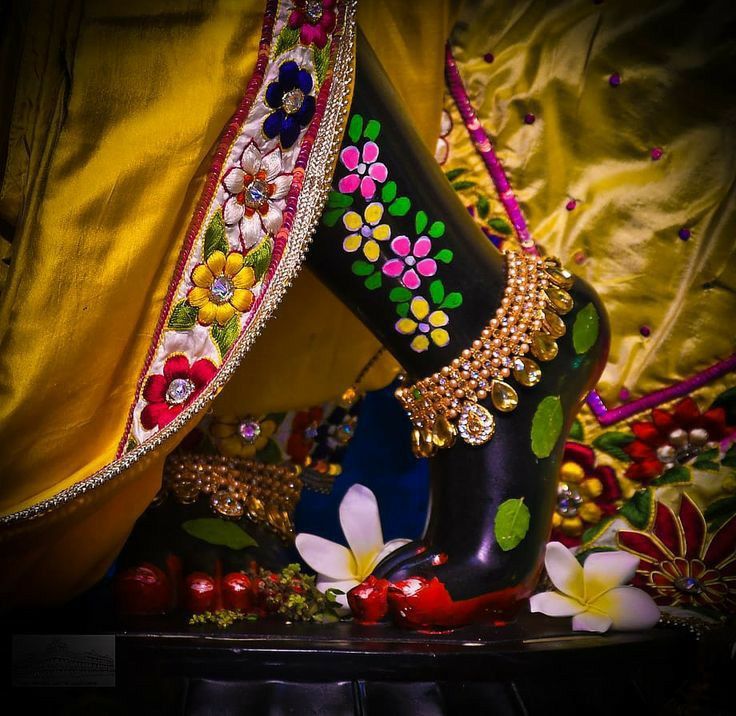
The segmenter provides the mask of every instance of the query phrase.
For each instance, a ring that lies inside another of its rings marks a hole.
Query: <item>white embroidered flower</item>
[[[342,607],[347,608],[346,593],[368,577],[383,558],[411,540],[405,539],[395,539],[384,544],[379,512],[375,495],[370,489],[360,484],[355,484],[346,493],[340,504],[339,513],[341,527],[350,549],[318,536],[302,532],[296,536],[296,546],[303,560],[318,573],[316,585],[322,593],[331,588],[338,589],[346,594],[336,596]]]
[[[558,542],[551,542],[546,546],[545,565],[548,576],[559,592],[550,591],[534,595],[530,599],[531,612],[540,612],[548,616],[573,616],[572,629],[578,631],[606,632],[611,627],[618,630],[639,630],[653,627],[659,619],[659,610],[651,597],[640,589],[630,586],[623,586],[634,577],[639,562],[638,558],[626,552],[618,551],[595,553],[587,557],[583,567],[565,546]]]
[[[228,233],[231,237],[241,240],[244,249],[252,247],[267,233],[274,235],[281,227],[283,200],[288,192],[292,179],[292,175],[283,171],[281,150],[277,147],[264,156],[252,141],[246,146],[240,161],[240,165],[229,169],[222,180],[227,193],[223,208],[224,220]]]

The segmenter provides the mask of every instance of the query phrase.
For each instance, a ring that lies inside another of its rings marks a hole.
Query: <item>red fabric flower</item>
[[[311,426],[320,424],[323,417],[323,411],[321,407],[317,406],[297,413],[294,417],[292,423],[290,436],[287,442],[286,450],[294,463],[302,464],[311,451],[314,441],[305,434],[307,429]]]
[[[289,16],[288,25],[294,29],[300,28],[300,42],[304,45],[314,44],[320,49],[324,48],[327,43],[328,34],[333,31],[336,23],[335,0],[294,0],[295,8]]]
[[[694,455],[705,442],[721,441],[728,433],[725,410],[721,407],[711,409],[702,414],[694,400],[689,397],[679,402],[671,412],[654,408],[651,413],[651,421],[643,421],[632,423],[631,429],[637,439],[622,449],[634,460],[625,472],[626,477],[645,483],[660,475],[667,466],[661,459],[663,453],[657,451],[666,446],[671,446],[674,452],[690,451]],[[691,433],[695,430],[705,431],[706,437],[690,445]],[[672,439],[677,435],[677,431],[685,431],[678,439]]]
[[[217,370],[214,364],[208,359],[197,360],[190,366],[188,359],[182,355],[169,356],[164,365],[163,373],[149,376],[143,390],[143,397],[148,403],[141,412],[141,423],[144,429],[162,428],[172,421],[197,396],[216,374]]]
[[[620,530],[617,536],[619,546],[639,557],[640,563],[633,584],[649,592],[658,604],[674,606],[701,606],[729,612],[736,611],[736,514],[708,537],[706,524],[703,514],[687,494],[683,494],[678,515],[661,502],[657,502],[654,525],[650,533],[638,531]]]

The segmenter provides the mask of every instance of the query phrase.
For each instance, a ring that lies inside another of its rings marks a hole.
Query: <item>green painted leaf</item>
[[[273,439],[269,439],[266,445],[256,453],[256,459],[267,464],[277,464],[282,462],[283,458],[282,452],[278,445]]]
[[[371,290],[375,290],[381,287],[382,281],[381,273],[377,271],[367,278],[364,282],[365,287]]]
[[[389,213],[394,216],[403,216],[407,214],[411,206],[411,202],[408,197],[402,196],[397,198],[389,205],[388,209]]]
[[[287,24],[278,36],[274,51],[274,57],[277,57],[292,48],[295,47],[299,40],[300,30],[297,28],[292,28]]]
[[[460,176],[469,170],[466,168],[455,168],[445,172],[447,179],[451,182],[458,178]]]
[[[374,267],[371,263],[361,260],[356,260],[352,265],[351,269],[354,275],[366,277],[374,272]]]
[[[240,327],[240,323],[239,314],[236,313],[224,326],[220,326],[216,323],[212,325],[211,332],[213,340],[217,346],[223,361],[228,350],[239,335]]]
[[[364,121],[362,116],[359,114],[354,114],[351,118],[348,129],[348,137],[355,143],[360,139],[363,129],[363,125]]]
[[[595,307],[592,303],[588,303],[576,316],[573,327],[573,343],[576,353],[581,354],[586,353],[595,343],[598,337],[599,329],[599,316]]]
[[[653,480],[650,484],[653,486],[659,486],[671,484],[684,484],[692,481],[692,476],[690,470],[686,467],[680,465],[669,469],[666,471],[659,477]]]
[[[507,222],[502,219],[498,218],[494,218],[488,222],[489,227],[498,233],[504,235],[509,235],[512,233],[512,229]]]
[[[542,400],[537,408],[532,422],[531,435],[531,444],[533,453],[539,458],[545,458],[550,455],[560,435],[563,425],[563,416],[560,398],[556,396],[547,396]]]
[[[530,521],[530,513],[522,498],[518,499],[508,499],[499,506],[494,522],[494,533],[499,547],[504,551],[509,551],[515,548],[524,538],[528,532]]]
[[[213,216],[205,232],[204,239],[204,255],[205,259],[209,258],[212,253],[217,250],[227,254],[229,248],[227,240],[225,226],[222,213],[219,209]]]
[[[631,458],[624,451],[622,448],[628,445],[635,440],[635,435],[627,433],[612,431],[603,433],[593,440],[593,447],[618,459],[625,462],[630,462]]]
[[[580,441],[584,440],[584,433],[582,424],[579,419],[575,419],[572,425],[569,436],[571,440],[576,440]]]
[[[700,453],[693,462],[693,467],[705,470],[720,470],[720,464],[716,460],[718,459],[720,452],[718,448],[711,448]]]
[[[345,210],[341,208],[337,208],[333,209],[329,209],[323,213],[322,218],[322,222],[325,226],[330,227],[334,227],[342,216],[344,214]]]
[[[428,223],[428,218],[427,213],[421,210],[416,213],[415,220],[415,230],[417,234],[422,234],[424,231]]]
[[[452,261],[454,256],[453,252],[449,249],[442,249],[434,257],[436,260],[446,264],[448,264]]]
[[[489,200],[484,196],[482,195],[478,197],[476,205],[478,214],[479,217],[484,220],[486,219],[489,213],[490,209],[490,205]]]
[[[704,513],[705,518],[709,526],[710,531],[714,531],[721,526],[736,513],[736,495],[733,495],[717,500],[710,504],[706,509]]]
[[[397,194],[397,186],[396,182],[392,181],[388,181],[382,189],[381,194],[382,201],[385,203],[388,203],[393,201]]]
[[[430,227],[429,231],[429,235],[434,238],[439,238],[444,235],[445,231],[445,226],[444,222],[440,221],[434,221]]]
[[[729,448],[725,455],[721,460],[721,464],[728,467],[736,467],[736,443],[733,443]]]
[[[412,296],[412,292],[408,289],[404,287],[395,287],[390,291],[389,295],[389,299],[393,302],[397,303],[401,302],[410,301]]]
[[[619,510],[619,514],[626,518],[633,526],[639,529],[645,529],[649,524],[653,508],[652,493],[650,489],[643,489],[636,492]]]
[[[198,313],[198,309],[190,305],[186,300],[183,300],[176,304],[172,310],[167,326],[172,329],[179,330],[186,330],[190,329],[195,325]]]
[[[452,188],[456,191],[460,191],[474,187],[478,184],[475,181],[461,180],[452,183]]]
[[[453,309],[461,306],[463,302],[463,298],[461,292],[450,292],[445,298],[440,305],[440,308],[444,308]]]
[[[431,297],[435,304],[440,304],[445,296],[445,289],[443,284],[441,280],[434,280],[430,285],[430,293]]]
[[[403,318],[407,317],[409,313],[410,308],[410,304],[408,303],[401,303],[396,306],[396,311],[399,316]]]
[[[726,412],[726,422],[730,425],[736,423],[736,386],[728,389],[718,395],[711,406],[713,408],[723,407]]]
[[[329,42],[321,49],[314,47],[313,50],[315,71],[317,82],[321,86],[324,81],[327,71],[329,65],[331,42]]]
[[[381,125],[379,121],[375,119],[371,119],[367,124],[363,133],[364,137],[372,141],[376,140],[379,134],[381,129]]]
[[[252,268],[254,272],[256,281],[259,282],[270,266],[273,250],[272,238],[266,236],[245,256],[244,265]]]
[[[607,517],[585,530],[581,538],[582,543],[585,544],[598,538],[605,530],[608,525],[613,519],[613,517]]]
[[[332,208],[337,207],[346,208],[353,204],[353,197],[336,191],[331,190],[328,195],[327,208]]]
[[[200,518],[183,522],[182,527],[189,535],[214,545],[225,546],[236,551],[252,546],[258,546],[256,541],[238,525],[230,521],[214,518]]]

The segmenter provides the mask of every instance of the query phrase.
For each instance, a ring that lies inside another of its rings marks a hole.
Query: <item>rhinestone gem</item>
[[[557,286],[551,285],[546,288],[545,293],[547,298],[557,312],[563,315],[569,312],[573,306],[573,301],[569,293]]]
[[[534,356],[543,361],[548,361],[553,359],[557,356],[558,350],[557,344],[552,337],[542,332],[537,332],[532,336],[531,345],[531,351]]]
[[[576,516],[580,507],[584,501],[576,487],[564,482],[558,484],[557,505],[556,510],[561,516],[567,518]]]
[[[222,275],[215,278],[210,288],[210,295],[213,302],[219,305],[228,301],[232,296],[234,292],[234,287],[232,281],[226,276]]]
[[[295,88],[288,91],[283,95],[282,106],[283,110],[289,115],[293,115],[301,109],[304,99],[304,94],[299,88]]]
[[[466,443],[476,446],[484,444],[490,440],[495,431],[495,420],[489,411],[484,407],[476,403],[465,402],[462,409],[458,423],[458,431],[460,435]]]
[[[319,22],[322,18],[323,12],[321,0],[313,0],[308,2],[305,9],[305,13],[308,23],[313,25]]]
[[[686,594],[700,594],[702,591],[702,586],[696,578],[692,577],[683,577],[675,578],[674,585],[677,590]]]
[[[573,284],[574,280],[573,274],[563,268],[554,266],[547,266],[545,271],[550,280],[556,285],[561,288],[566,289],[570,288]]]
[[[541,370],[537,363],[531,359],[523,357],[519,357],[514,361],[513,374],[516,380],[523,385],[527,387],[531,387],[537,384],[541,380],[542,374]]]
[[[268,201],[268,183],[260,179],[254,179],[248,186],[244,194],[244,201],[247,207],[254,209],[262,207]]]
[[[231,518],[239,518],[243,516],[244,512],[242,503],[235,499],[227,492],[222,491],[214,493],[210,499],[211,506],[214,511],[223,516]]]
[[[491,399],[494,406],[499,410],[503,412],[509,412],[514,410],[518,404],[518,394],[512,386],[500,380],[492,380]]]
[[[255,443],[261,433],[261,426],[255,419],[247,418],[238,424],[238,432],[242,438],[247,444],[251,444]]]
[[[545,310],[543,313],[543,327],[549,334],[553,338],[559,338],[565,335],[566,331],[566,327],[562,319],[557,314],[550,310]]]
[[[432,433],[432,441],[440,449],[452,447],[456,440],[457,430],[444,416],[440,416],[435,423]]]
[[[179,405],[187,401],[195,389],[194,383],[190,380],[186,378],[175,378],[170,382],[165,395],[166,402],[172,405]]]
[[[417,457],[431,457],[436,451],[436,447],[432,439],[432,433],[425,428],[419,429],[415,428],[412,432],[412,450]]]

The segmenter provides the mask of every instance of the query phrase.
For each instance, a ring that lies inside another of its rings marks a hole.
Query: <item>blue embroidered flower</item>
[[[299,68],[296,62],[288,61],[280,66],[278,80],[269,84],[265,94],[266,104],[274,110],[263,122],[263,131],[268,138],[279,136],[282,148],[289,148],[295,143],[302,128],[309,124],[315,112],[315,98],[309,94],[313,86],[312,78],[308,72]]]

